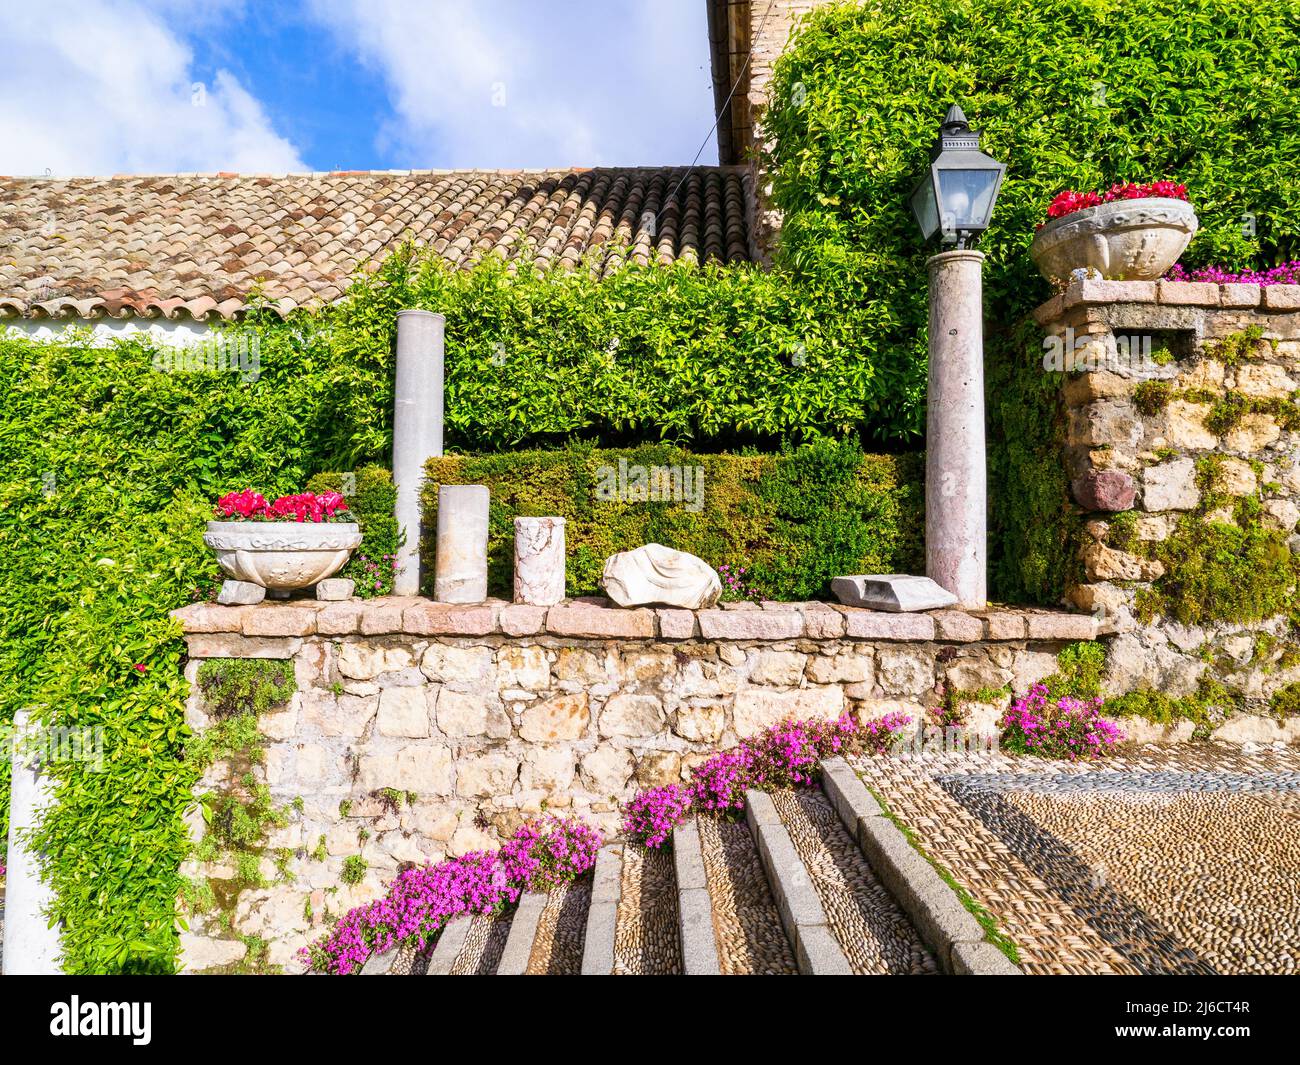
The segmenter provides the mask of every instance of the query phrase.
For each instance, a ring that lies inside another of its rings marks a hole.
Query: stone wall
[[[720,108],[732,86],[738,84],[720,129],[720,161],[725,164],[749,163],[754,181],[747,187],[754,197],[751,203],[753,252],[762,261],[770,261],[780,226],[780,214],[770,206],[770,183],[756,162],[763,145],[762,116],[774,64],[789,43],[792,31],[803,16],[831,0],[725,0],[711,0],[710,10],[716,105]]]
[[[1066,642],[1094,637],[1097,623],[1087,615],[1005,610],[894,615],[816,603],[751,605],[704,611],[624,610],[579,600],[548,609],[500,603],[454,607],[411,598],[329,603],[303,601],[240,608],[198,604],[177,612],[186,630],[191,684],[204,658],[292,658],[298,690],[287,707],[259,718],[265,757],[250,768],[289,820],[270,833],[261,863],[265,886],[240,885],[230,856],[187,868],[186,875],[209,883],[224,910],[193,918],[182,945],[191,970],[238,962],[246,950],[239,937],[259,937],[269,943],[268,963],[290,966],[295,951],[323,931],[325,919],[378,895],[400,866],[493,846],[523,819],[545,810],[577,813],[609,833],[617,829],[619,805],[640,787],[684,779],[694,762],[785,717],[830,718],[850,709],[869,719],[899,709],[920,717],[940,700],[943,685],[966,693],[1011,685],[1020,690],[1056,669],[1055,655]],[[249,766],[224,762],[213,765],[198,791],[237,791]],[[196,684],[187,715],[200,732],[212,723]],[[1000,704],[974,706],[972,724],[991,732]],[[359,884],[343,883],[344,862],[358,855],[367,864]],[[191,825],[197,841],[204,831],[201,816]]]
[[[1080,581],[1068,594],[1074,606],[1094,613],[1115,639],[1109,642],[1109,685],[1119,693],[1146,686],[1177,696],[1193,692],[1210,678],[1243,696],[1247,713],[1224,726],[1215,736],[1243,740],[1296,739],[1297,722],[1275,722],[1268,703],[1275,692],[1300,679],[1300,653],[1286,617],[1216,618],[1185,624],[1159,612],[1161,583],[1180,567],[1161,545],[1195,542],[1205,522],[1276,530],[1293,551],[1300,548],[1300,407],[1300,286],[1217,285],[1197,283],[1076,281],[1035,312],[1047,332],[1045,370],[1065,372],[1066,462],[1075,500],[1086,516]]]

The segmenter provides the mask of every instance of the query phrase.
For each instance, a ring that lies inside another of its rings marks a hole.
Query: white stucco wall
[[[173,346],[189,346],[209,339],[215,334],[211,324],[186,318],[177,320],[138,318],[132,317],[123,319],[104,318],[94,319],[71,318],[67,319],[30,319],[24,318],[0,319],[0,328],[14,330],[35,339],[55,339],[71,330],[89,328],[94,339],[107,345],[116,339],[126,339],[143,334],[161,344]]]

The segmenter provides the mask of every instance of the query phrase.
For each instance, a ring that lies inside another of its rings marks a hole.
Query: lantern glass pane
[[[950,169],[940,168],[938,174],[944,219],[953,229],[986,228],[991,214],[994,194],[998,184],[999,170],[991,168],[975,169]]]
[[[939,228],[939,218],[932,176],[928,171],[926,177],[915,189],[911,198],[911,206],[924,238],[928,240]]]

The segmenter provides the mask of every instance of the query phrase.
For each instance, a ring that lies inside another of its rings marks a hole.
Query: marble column
[[[400,595],[418,595],[420,587],[420,495],[426,460],[443,454],[444,374],[444,315],[422,310],[404,310],[397,313],[397,328],[393,455],[393,475],[397,496],[394,512],[402,540],[397,552],[394,592]]]
[[[436,538],[434,600],[447,603],[478,603],[487,599],[487,554],[490,492],[485,485],[442,485],[439,490]]]
[[[515,522],[514,602],[549,607],[565,598],[565,519],[561,517],[516,517]]]
[[[930,297],[926,464],[926,573],[939,585],[956,596],[961,607],[982,608],[987,604],[987,523],[982,310],[982,252],[959,249],[937,255],[928,260]]]
[[[44,912],[54,900],[51,889],[41,878],[37,857],[24,841],[25,833],[39,823],[43,811],[51,801],[50,781],[42,772],[40,743],[29,751],[24,750],[24,738],[31,734],[27,710],[18,710],[13,719],[8,849],[4,910],[3,975],[61,975],[59,960],[61,951],[58,927],[50,928]]]

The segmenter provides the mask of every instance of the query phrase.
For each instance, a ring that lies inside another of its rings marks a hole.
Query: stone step
[[[842,757],[822,761],[823,789],[844,830],[853,836],[875,875],[903,910],[942,972],[965,975],[1019,975],[1022,971],[984,937],[983,929],[962,903],[956,892],[887,816],[849,764]]]
[[[848,975],[853,971],[843,950],[830,929],[828,918],[812,885],[811,876],[796,851],[789,832],[779,816],[771,797],[762,791],[750,790],[746,792],[746,819],[759,851],[786,932],[794,946],[799,972],[808,975]]]
[[[685,975],[720,975],[720,965],[713,920],[712,905],[696,817],[692,816],[675,829],[672,836],[673,853],[678,899],[678,920],[683,971]]]
[[[543,893],[525,893],[521,897],[515,910],[508,937],[496,970],[496,975],[524,975],[527,971],[542,914],[546,907],[548,896]]]
[[[593,877],[591,901],[588,911],[581,967],[581,975],[612,975],[614,971],[616,929],[623,871],[623,844],[611,843],[603,846],[597,854]]]
[[[451,975],[457,959],[464,947],[474,919],[471,915],[465,914],[452,919],[443,929],[429,961],[426,975]]]
[[[932,974],[943,970],[942,961],[930,950],[926,936],[894,893],[891,885],[880,876],[837,812],[835,801],[821,787],[773,791],[768,797],[775,815],[786,832],[801,870],[807,877],[807,892],[816,900],[825,919],[825,927],[852,972],[859,975]]]

